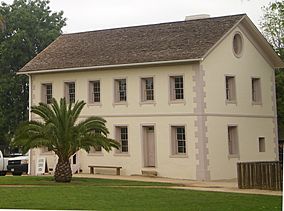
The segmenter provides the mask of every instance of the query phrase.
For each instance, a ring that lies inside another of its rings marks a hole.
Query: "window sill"
[[[121,105],[128,106],[128,104],[126,100],[125,102],[123,101],[121,102],[115,102],[114,101],[113,106],[117,106]]]
[[[128,153],[119,153],[117,152],[112,155],[116,156],[127,157],[130,157],[130,154]]]
[[[88,153],[88,156],[104,156],[104,154],[100,152],[96,152],[98,153]]]
[[[100,102],[96,103],[88,103],[87,106],[102,106],[102,103],[98,103]]]
[[[186,154],[174,154],[176,155],[171,155],[168,157],[173,158],[188,158],[188,155]]]
[[[170,99],[169,104],[186,104],[185,100],[171,100]]]
[[[52,151],[50,152],[41,152],[41,155],[54,155],[54,152]]]
[[[227,100],[225,101],[226,105],[229,104],[235,104],[236,106],[237,102],[236,100]]]
[[[147,101],[142,101],[141,100],[140,105],[152,105],[150,104],[154,105],[157,103],[154,101],[149,101],[151,100]]]
[[[240,155],[238,154],[231,154],[233,155],[228,155],[228,159],[239,159],[240,157]]]
[[[261,102],[253,101],[252,100],[252,105],[262,105],[262,102],[260,101]]]

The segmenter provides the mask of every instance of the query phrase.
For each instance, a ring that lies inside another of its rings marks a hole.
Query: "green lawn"
[[[58,184],[53,182],[51,177],[9,177],[0,177],[0,209],[14,208],[35,209],[76,209],[80,210],[84,209],[93,210],[216,210],[220,211],[227,210],[281,210],[281,196],[271,196],[242,194],[224,193],[208,192],[185,190],[168,189],[167,186],[171,186],[172,184],[129,181],[118,180],[96,179],[74,178],[72,184]]]

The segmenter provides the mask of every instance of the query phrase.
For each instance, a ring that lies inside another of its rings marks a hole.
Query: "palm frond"
[[[106,121],[102,118],[93,116],[79,122],[78,119],[85,105],[85,101],[78,101],[74,104],[67,104],[65,98],[61,98],[59,103],[53,98],[51,105],[41,103],[37,106],[32,106],[32,112],[41,117],[42,121],[32,121],[22,124],[17,131],[14,140],[14,144],[20,147],[25,151],[31,148],[40,147],[48,147],[48,149],[52,150],[58,155],[60,159],[67,159],[81,148],[89,151],[91,147],[96,147],[100,146],[109,152],[113,148],[119,148],[119,143],[114,140],[107,137],[109,132],[105,125]]]

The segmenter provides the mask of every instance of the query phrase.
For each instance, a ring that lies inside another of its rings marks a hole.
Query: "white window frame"
[[[89,104],[100,105],[101,105],[101,80],[99,79],[95,79],[97,80],[90,80],[89,83],[88,91],[89,95],[89,101],[88,99]],[[94,89],[95,83],[99,83],[99,85],[98,90],[95,91]],[[95,101],[95,94],[98,94],[99,96],[99,101]]]
[[[41,100],[43,103],[50,104],[52,103],[53,93],[53,87],[52,83],[42,83],[41,86]],[[48,86],[51,86],[51,94],[48,94]],[[51,98],[47,97],[51,95]]]
[[[152,76],[148,76],[150,77],[142,77],[140,78],[140,82],[141,86],[140,87],[141,97],[140,99],[141,103],[154,103],[155,101],[155,84],[154,77]],[[152,87],[153,85],[152,89],[147,89],[146,83],[148,79],[152,79]],[[148,99],[147,94],[148,92],[152,92],[152,99]]]
[[[227,135],[228,153],[228,157],[231,158],[239,158],[240,154],[239,149],[239,140],[238,129],[238,125],[234,124],[230,124],[228,125],[227,126]]]
[[[225,98],[226,103],[231,104],[236,104],[237,100],[236,89],[236,77],[233,75],[225,75]]]
[[[70,93],[70,85],[73,84],[74,84],[74,98],[74,102],[71,103],[75,103],[76,101],[76,82],[74,81],[67,81],[65,82],[64,83],[64,96],[66,100],[67,103],[69,104],[71,102],[70,95],[73,94],[73,93]]]
[[[115,125],[114,129],[115,135],[115,139],[119,144],[120,142],[120,146],[119,149],[115,150],[115,155],[129,155],[129,129],[128,125]],[[122,128],[126,128],[127,130],[127,140],[126,138],[127,146],[127,151],[123,151],[122,149],[122,145],[121,130]]]
[[[185,101],[185,80],[184,80],[185,78],[183,74],[178,74],[174,75],[169,75],[169,102],[172,103],[184,103]],[[175,80],[177,77],[181,77],[182,79],[182,88],[176,88],[176,85]],[[177,95],[176,89],[180,89],[182,90],[182,94],[183,98],[179,99],[176,97]]]
[[[170,125],[170,148],[171,150],[170,157],[180,157],[182,158],[187,157],[188,153],[188,148],[187,133],[187,129],[186,125],[180,124],[182,125]],[[179,128],[183,128],[184,130],[184,139],[180,140],[185,143],[184,144],[185,146],[184,145],[185,152],[179,152],[178,143],[179,143],[177,139],[177,129]]]
[[[127,78],[115,78],[114,81],[114,104],[127,104],[128,96],[127,82]],[[121,95],[120,84],[119,86],[120,81],[123,81],[121,80],[125,80],[125,91],[123,90],[121,90],[125,92],[125,100],[121,100]]]
[[[100,147],[101,149],[100,150],[96,150],[95,147],[91,147],[89,152],[88,155],[94,155],[103,156],[103,152],[102,149],[103,151],[102,147]]]
[[[252,104],[258,105],[262,104],[262,99],[261,82],[261,78],[259,77],[251,77],[251,96]]]

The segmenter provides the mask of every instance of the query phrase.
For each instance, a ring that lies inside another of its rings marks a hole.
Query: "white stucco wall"
[[[237,28],[227,36],[220,45],[216,47],[212,53],[206,58],[201,67],[205,72],[204,78],[206,85],[204,89],[206,94],[205,100],[206,106],[205,112],[208,116],[206,124],[207,128],[208,146],[209,153],[207,157],[209,161],[209,168],[211,179],[227,179],[236,178],[236,162],[241,161],[252,161],[275,160],[277,155],[277,149],[274,119],[274,111],[275,107],[273,100],[273,69],[240,28]],[[230,158],[228,155],[228,138],[227,125],[238,125],[239,158]],[[237,99],[235,104],[226,103],[225,75],[231,75],[235,76],[236,84],[236,93]],[[256,105],[252,103],[251,82],[251,77],[259,77],[261,81],[262,104]],[[241,58],[235,57],[232,47],[233,37],[236,32],[242,33],[244,46]],[[265,137],[266,152],[258,152],[258,137]]]
[[[101,83],[101,104],[97,105],[87,104],[83,110],[81,118],[85,118],[92,115],[96,115],[104,117],[107,121],[107,126],[110,132],[109,137],[115,138],[115,126],[124,125],[128,125],[128,131],[129,151],[128,155],[117,154],[115,151],[92,154],[88,154],[84,151],[80,152],[80,165],[83,172],[88,173],[89,171],[88,165],[94,164],[99,165],[105,165],[122,166],[121,174],[126,175],[141,174],[141,170],[145,169],[143,165],[142,138],[142,125],[153,125],[155,129],[156,159],[156,170],[159,176],[178,178],[196,179],[196,170],[195,145],[197,141],[195,137],[195,131],[193,111],[195,107],[193,100],[195,94],[193,91],[193,78],[194,72],[191,65],[180,65],[176,66],[165,66],[157,67],[104,70],[100,70],[77,72],[33,75],[33,105],[38,104],[41,100],[41,84],[46,83],[53,83],[53,96],[58,99],[64,96],[64,87],[63,83],[69,81],[75,81],[76,85],[76,99],[81,100],[88,101],[88,81],[100,79]],[[171,155],[170,128],[171,125],[181,125],[186,127],[187,155],[179,157]],[[184,101],[180,103],[170,103],[169,98],[169,75],[184,75]],[[140,77],[154,77],[155,103],[151,104],[142,104],[140,101]],[[123,105],[118,105],[114,104],[113,84],[116,78],[127,78],[127,104]],[[49,166],[53,167],[54,158],[48,158]],[[52,157],[46,153],[42,155]]]

